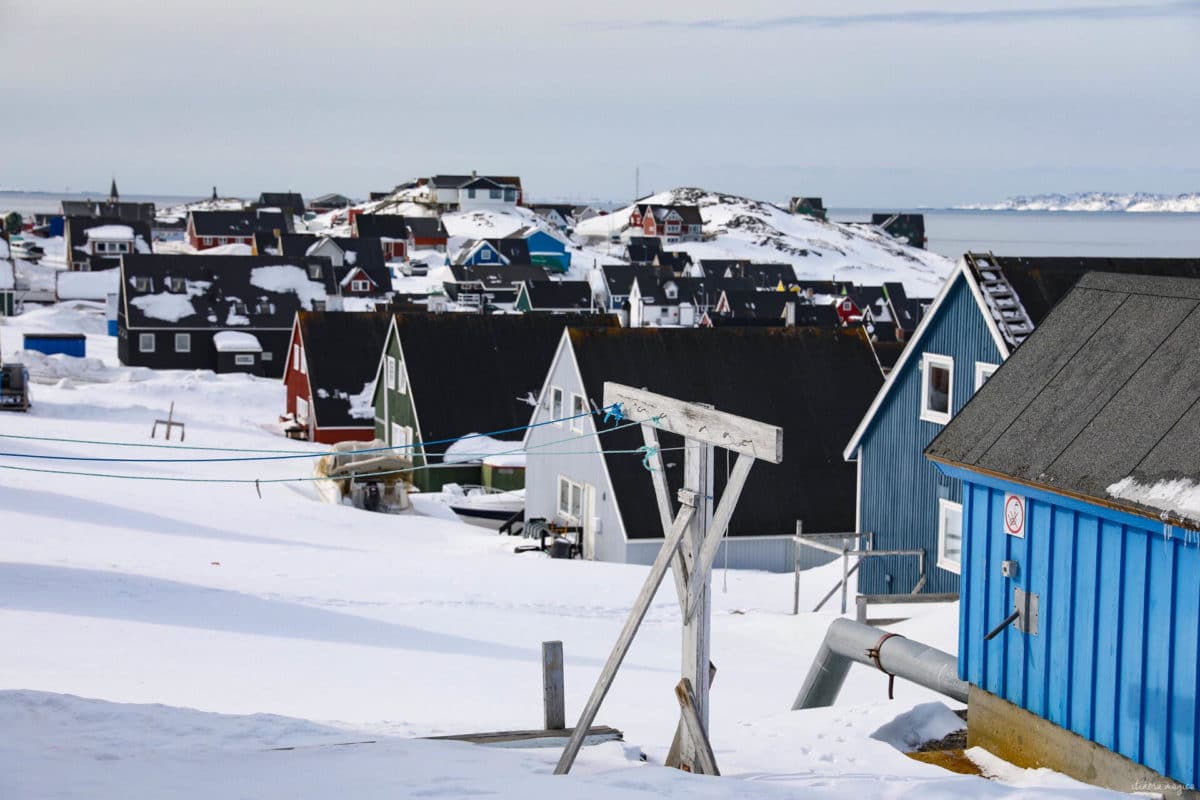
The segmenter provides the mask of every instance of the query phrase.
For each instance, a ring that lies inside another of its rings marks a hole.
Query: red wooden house
[[[411,233],[404,217],[396,214],[369,214],[357,213],[352,215],[351,222],[352,236],[356,238],[363,237],[374,237],[380,239],[385,260],[406,260]]]
[[[370,441],[376,437],[373,405],[374,377],[386,339],[391,314],[384,312],[302,312],[297,313],[293,326],[283,378],[286,388],[286,420],[290,432],[310,441],[329,444],[345,441]]]
[[[633,207],[629,221],[630,227],[640,229],[644,237],[659,237],[667,243],[673,243],[683,241],[700,241],[702,237],[702,227],[703,223],[698,206],[692,205],[637,204]]]

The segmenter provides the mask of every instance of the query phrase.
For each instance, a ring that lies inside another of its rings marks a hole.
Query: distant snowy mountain
[[[1167,195],[1138,192],[1125,194],[1120,193],[1089,192],[1068,194],[1047,194],[1013,197],[1001,203],[964,205],[956,208],[968,210],[1060,211],[1085,212],[1159,212],[1200,213],[1200,193],[1188,193],[1176,195]]]
[[[867,225],[850,225],[828,222],[793,213],[770,203],[694,188],[679,188],[643,199],[646,204],[698,204],[703,222],[704,241],[673,244],[666,249],[686,251],[695,259],[733,259],[792,263],[799,280],[846,280],[862,285],[877,285],[890,281],[902,282],[911,296],[933,296],[953,267],[952,261],[934,253],[905,245],[880,230]],[[608,255],[618,247],[610,242],[626,233],[631,206],[580,222],[574,232],[588,250]]]

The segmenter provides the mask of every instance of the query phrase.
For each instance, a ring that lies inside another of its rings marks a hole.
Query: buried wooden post
[[[673,768],[681,768],[681,752],[683,735],[685,730],[682,716],[677,724],[677,728],[665,761],[663,765]],[[710,662],[708,676],[710,690],[714,680],[717,670],[716,666]]]
[[[707,733],[696,707],[695,699],[690,681],[684,676],[675,687],[675,692],[681,708],[682,719],[694,747],[695,759],[693,771],[706,775],[719,776],[719,772]],[[686,763],[681,766],[687,770]]]
[[[544,729],[549,730],[564,730],[566,726],[565,710],[563,646],[561,641],[548,641],[542,643],[542,656],[544,707]]]

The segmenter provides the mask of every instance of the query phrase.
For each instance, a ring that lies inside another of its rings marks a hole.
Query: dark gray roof
[[[154,221],[156,212],[155,204],[151,202],[147,203],[105,200],[101,201],[85,200],[81,201],[63,200],[61,204],[63,216],[105,218],[118,220],[123,224],[140,221],[150,223]]]
[[[925,451],[929,458],[1157,519],[1161,510],[1108,496],[1107,488],[1128,476],[1149,484],[1181,478],[1200,479],[1200,373],[1195,366],[1200,348],[1200,280],[1122,275],[1095,272],[1086,274]],[[1200,528],[1200,520],[1180,520],[1192,528]]]
[[[301,213],[306,208],[302,195],[294,192],[262,192],[260,196],[257,205],[261,207],[274,207],[286,212]]]
[[[199,255],[131,255],[122,257],[121,276],[121,305],[128,327],[149,329],[192,328],[223,330],[290,329],[297,310],[312,310],[312,300],[323,300],[335,291],[329,259],[264,256],[212,256]],[[169,295],[185,297],[192,311],[176,319],[178,301]],[[279,274],[277,270],[257,271],[265,267],[291,267],[298,271]],[[150,278],[149,289],[139,289],[134,280],[139,277]],[[167,278],[184,279],[182,290],[172,287]],[[320,265],[320,277],[314,281],[308,268]],[[163,305],[170,318],[155,314],[159,303]],[[302,296],[293,289],[296,285],[313,291]],[[135,302],[142,296],[156,296],[152,301]]]
[[[617,382],[692,401],[712,403],[717,409],[784,427],[784,458],[780,464],[755,464],[733,516],[729,536],[792,534],[797,519],[803,519],[805,532],[852,531],[855,519],[855,466],[842,460],[840,450],[883,382],[869,345],[860,331],[781,328],[657,329],[584,330],[572,327],[570,335],[588,399],[601,407],[604,381]],[[633,538],[662,537],[651,480],[638,454],[627,454],[644,444],[638,427],[606,432],[602,438],[606,452],[605,457],[627,533]],[[660,434],[671,497],[681,485],[683,453],[664,450],[683,444],[677,436]],[[719,449],[715,455],[716,493],[723,491],[727,455]],[[597,428],[606,428],[598,416]]]
[[[1135,275],[1166,276],[1195,278],[1200,276],[1200,258],[1120,258],[1098,257],[1025,257],[989,256],[988,260],[1000,268],[1034,324],[1039,324],[1056,304],[1086,272],[1099,271]]]
[[[549,277],[543,267],[535,265],[513,265],[475,266],[453,265],[450,269],[456,284],[473,283],[480,284],[487,288],[513,287],[514,291],[517,284],[530,281],[548,281]]]
[[[533,310],[551,310],[572,309],[585,311],[592,308],[592,293],[589,281],[562,281],[540,280],[523,283],[522,290],[528,297]]]
[[[278,230],[288,232],[292,231],[292,216],[279,212],[257,212],[253,210],[243,211],[193,211],[189,212],[196,235],[204,237],[252,237],[256,231],[269,231]]]
[[[295,318],[301,330],[313,411],[319,427],[374,427],[374,416],[358,417],[352,416],[350,398],[360,395],[373,380],[386,339],[392,315],[388,312],[356,312],[300,311]]]
[[[395,214],[357,214],[354,219],[353,226],[357,236],[387,238],[397,240],[407,240],[409,236],[409,228],[403,216]]]
[[[640,276],[650,282],[645,285],[650,286],[673,276],[669,269],[649,265],[619,264],[606,264],[601,267],[608,289],[609,295],[619,297],[628,295],[632,287],[634,280]]]
[[[439,217],[404,217],[405,221],[414,238],[447,238],[448,234]]]

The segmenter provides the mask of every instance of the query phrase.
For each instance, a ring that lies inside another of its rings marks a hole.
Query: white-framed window
[[[273,353],[269,351],[264,350],[261,355],[262,362],[273,361]]]
[[[144,292],[149,292],[153,290],[153,286],[152,279],[147,276],[135,276],[133,279],[133,285],[136,290]]]
[[[406,375],[403,362],[401,361],[397,361],[397,367],[394,385],[396,390],[400,394],[406,394],[407,390]]]
[[[566,521],[578,523],[582,518],[582,502],[583,490],[581,484],[560,475],[558,479],[559,485],[557,511],[559,517]]]
[[[551,419],[556,421],[553,423],[558,426],[562,424],[560,420],[564,416],[563,412],[564,404],[564,395],[563,391],[560,387],[554,386],[551,389],[551,405],[550,409],[551,415]]]
[[[999,365],[983,362],[975,362],[975,391],[978,391],[983,385],[999,367]]]
[[[156,341],[155,334],[151,333],[141,333],[138,338],[139,352],[146,353],[151,353],[155,352],[156,346]]]
[[[502,194],[500,189],[494,188],[489,190],[489,199],[500,199]]]
[[[167,277],[167,290],[174,293],[182,293],[186,291],[186,282],[184,278],[178,277]]]
[[[411,427],[402,425],[395,423],[391,423],[392,437],[391,447],[408,448],[413,442]]]
[[[480,252],[480,260],[487,261],[491,261],[491,250],[487,248],[483,248]]]
[[[191,344],[190,333],[176,333],[174,336],[174,342],[175,352],[180,353],[191,353]]]
[[[351,283],[351,291],[358,292],[366,292],[370,290],[370,283],[365,280],[353,280]]]
[[[318,263],[311,263],[308,268],[309,275],[312,280],[320,280],[322,273],[321,265]]]
[[[212,237],[202,237],[202,246],[208,247],[213,245],[213,241]]]
[[[583,396],[576,394],[572,394],[570,429],[576,432],[583,432],[583,427],[584,419],[582,415],[586,412],[586,403]]]
[[[952,415],[953,381],[953,359],[947,356],[924,352],[922,360],[921,401],[920,419],[940,424],[948,423]]]
[[[255,362],[255,358],[253,354],[235,354],[234,361],[235,365],[240,366],[253,366]]]
[[[392,388],[396,386],[396,359],[389,355],[385,357],[385,387]]]
[[[301,371],[302,356],[300,344],[296,344],[293,347],[292,369],[297,371]]]
[[[296,397],[296,421],[307,426],[308,423],[309,411],[309,406],[307,398],[301,397]]]
[[[957,574],[961,574],[962,528],[962,505],[943,498],[938,500],[938,551],[937,566]]]

